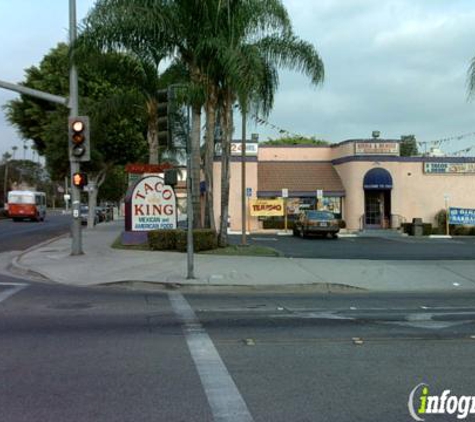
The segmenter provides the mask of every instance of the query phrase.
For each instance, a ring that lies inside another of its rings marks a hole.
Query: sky
[[[475,145],[475,100],[469,102],[467,94],[467,72],[471,61],[475,54],[475,0],[283,0],[291,17],[295,33],[315,46],[325,65],[325,82],[317,87],[311,86],[308,79],[300,74],[283,70],[280,74],[280,83],[273,110],[265,125],[249,124],[248,133],[258,133],[260,140],[279,137],[279,128],[295,135],[312,136],[332,142],[371,137],[372,131],[379,130],[383,139],[399,139],[401,135],[414,134],[419,142],[426,142],[420,149],[436,146],[447,152],[455,152]],[[44,55],[58,43],[68,39],[68,0],[0,0],[0,80],[17,83],[23,80],[25,68],[38,64]],[[0,109],[0,155],[15,145],[22,151],[23,141],[6,121],[4,111]],[[84,17],[95,1],[91,0],[77,0],[78,20]],[[18,97],[15,93],[0,89],[0,107],[9,100]],[[236,118],[236,138],[240,137],[240,124]],[[475,148],[466,154],[475,156]],[[448,139],[438,144],[428,142]]]

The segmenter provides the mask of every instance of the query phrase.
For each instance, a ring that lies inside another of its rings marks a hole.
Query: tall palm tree
[[[223,121],[222,125],[224,133],[222,145],[221,180],[221,214],[219,236],[219,243],[223,246],[227,244],[227,231],[229,188],[229,164],[232,133],[232,112],[234,103],[238,101],[244,113],[250,108],[267,116],[272,107],[275,92],[278,86],[278,68],[282,67],[300,72],[310,77],[311,82],[316,86],[323,81],[324,73],[323,64],[314,46],[300,39],[293,33],[287,11],[280,0],[258,0],[236,1],[222,1],[220,24],[216,42],[219,60],[216,82],[219,87],[219,97],[221,101]]]
[[[75,47],[75,55],[89,55],[91,50],[125,52],[133,56],[141,66],[137,71],[138,80],[137,97],[141,98],[148,116],[147,139],[149,150],[149,164],[157,164],[159,155],[157,110],[159,102],[158,98],[159,82],[159,68],[163,61],[170,53],[170,47],[160,33],[155,31],[153,20],[150,15],[156,16],[157,9],[164,5],[165,1],[156,1],[152,2],[144,0],[135,1],[115,0],[98,0],[81,25],[80,36]],[[149,42],[143,43],[144,38],[148,38]]]
[[[217,0],[177,0],[173,1],[157,0],[99,0],[84,22],[82,33],[100,48],[126,51],[140,58],[153,61],[157,66],[164,57],[177,58],[186,65],[190,80],[188,101],[192,109],[191,149],[192,161],[193,197],[194,221],[198,226],[201,222],[200,213],[200,158],[201,110],[204,102],[203,81],[203,74],[198,57],[200,50],[198,46],[201,39],[206,36],[209,18],[208,13],[210,6]],[[156,111],[151,107],[150,111],[153,115]]]
[[[17,146],[13,146],[12,149],[12,156],[14,160],[15,158],[16,153],[18,149],[18,147]]]

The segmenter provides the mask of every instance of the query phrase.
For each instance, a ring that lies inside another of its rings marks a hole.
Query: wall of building
[[[258,161],[328,161],[332,160],[332,149],[329,147],[323,147],[307,145],[302,145],[300,146],[263,146],[259,147],[258,156]]]
[[[230,172],[229,213],[231,225],[230,229],[234,231],[241,231],[242,219],[241,175],[241,162],[234,161],[230,163],[231,167]],[[213,197],[216,227],[219,227],[221,204],[221,162],[214,162],[214,199]],[[252,188],[252,198],[256,198],[257,188],[257,162],[246,162],[246,187]],[[252,232],[260,227],[257,217],[248,217],[248,226]]]
[[[337,165],[335,167],[345,187],[346,195],[344,200],[343,215],[349,229],[354,230],[362,229],[362,217],[364,213],[364,197],[363,180],[366,173],[373,168],[377,167],[386,169],[391,174],[393,181],[393,188],[391,192],[391,214],[402,217],[406,222],[411,222],[413,218],[423,218],[424,222],[435,224],[435,214],[441,209],[445,208],[444,194],[450,195],[449,205],[454,207],[475,208],[475,174],[423,174],[423,162],[401,162],[355,161]]]

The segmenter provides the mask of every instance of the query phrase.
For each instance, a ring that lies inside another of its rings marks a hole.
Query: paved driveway
[[[453,239],[420,238],[408,237],[342,237],[334,240],[316,237],[302,239],[297,237],[289,236],[267,235],[258,234],[248,236],[248,243],[271,247],[278,250],[286,257],[301,258],[347,259],[398,260],[470,260],[475,259],[475,237],[461,237]],[[241,236],[233,236],[229,237],[232,244],[237,244],[241,243]]]

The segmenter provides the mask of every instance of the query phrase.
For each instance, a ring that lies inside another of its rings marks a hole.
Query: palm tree
[[[228,0],[223,3],[217,41],[219,62],[216,81],[219,88],[223,119],[222,124],[223,132],[221,174],[221,214],[219,236],[219,243],[223,246],[227,244],[227,231],[229,188],[229,163],[232,132],[232,112],[235,101],[239,102],[242,111],[245,115],[250,107],[266,116],[272,108],[275,91],[278,85],[277,68],[282,67],[299,71],[309,76],[312,83],[316,86],[323,81],[324,73],[323,64],[314,46],[300,39],[293,33],[286,10],[281,1],[277,0],[232,2]]]
[[[204,100],[204,94],[201,88],[203,84],[203,77],[198,58],[199,50],[198,45],[202,37],[206,37],[208,14],[210,7],[217,0],[178,0],[174,1],[126,0],[99,0],[84,22],[82,33],[90,45],[95,45],[102,49],[125,51],[135,55],[140,59],[153,62],[157,68],[164,57],[176,57],[186,66],[190,80],[188,92],[188,101],[192,109],[191,149],[192,161],[193,197],[194,221],[198,226],[201,222],[200,213],[200,155],[201,111]],[[155,104],[150,104],[150,114],[155,115]],[[153,132],[154,124],[149,129]]]
[[[18,147],[17,146],[13,146],[12,149],[12,156],[14,160],[15,158],[16,152],[18,149]]]
[[[91,50],[102,51],[126,52],[134,57],[141,66],[137,71],[138,80],[137,97],[141,99],[148,116],[147,139],[149,150],[149,164],[157,164],[159,153],[157,111],[159,102],[158,98],[159,82],[159,68],[164,58],[170,54],[170,48],[160,34],[155,32],[153,22],[149,20],[150,14],[155,15],[156,10],[152,8],[148,10],[147,5],[161,6],[165,2],[157,1],[151,3],[144,0],[130,2],[123,0],[99,0],[83,22],[80,36],[75,46],[75,54],[80,56],[90,55]],[[144,36],[150,37],[150,42],[146,43],[142,42]],[[142,13],[146,9],[150,13]]]

